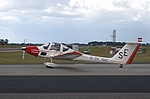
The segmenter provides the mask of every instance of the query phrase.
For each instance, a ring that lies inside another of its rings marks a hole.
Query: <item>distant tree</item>
[[[90,45],[95,46],[101,45],[100,44],[100,42],[96,41],[91,41],[93,42],[89,42],[88,45],[92,46]]]

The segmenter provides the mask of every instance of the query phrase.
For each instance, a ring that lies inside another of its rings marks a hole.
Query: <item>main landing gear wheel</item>
[[[122,68],[123,68],[123,65],[121,63],[119,67]]]

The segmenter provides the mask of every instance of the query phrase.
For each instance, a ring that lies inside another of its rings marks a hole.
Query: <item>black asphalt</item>
[[[149,93],[150,91],[150,76],[0,76],[0,93],[142,93]]]

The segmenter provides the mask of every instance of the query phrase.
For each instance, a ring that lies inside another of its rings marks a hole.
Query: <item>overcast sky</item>
[[[117,41],[137,41],[137,37],[142,37],[144,42],[150,42],[150,0],[0,0],[0,38],[5,38],[9,39],[9,42],[23,42],[26,38],[28,43],[31,42],[40,43],[50,42],[52,41],[61,42],[74,43],[72,42],[86,43],[90,41],[107,41],[112,41],[112,34],[114,29],[118,30],[117,31]]]

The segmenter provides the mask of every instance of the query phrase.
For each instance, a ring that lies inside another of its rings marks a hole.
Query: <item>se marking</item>
[[[128,52],[129,50],[128,49],[124,49],[124,51],[123,52],[119,52],[119,54],[118,58],[121,59],[125,56],[128,56]]]

